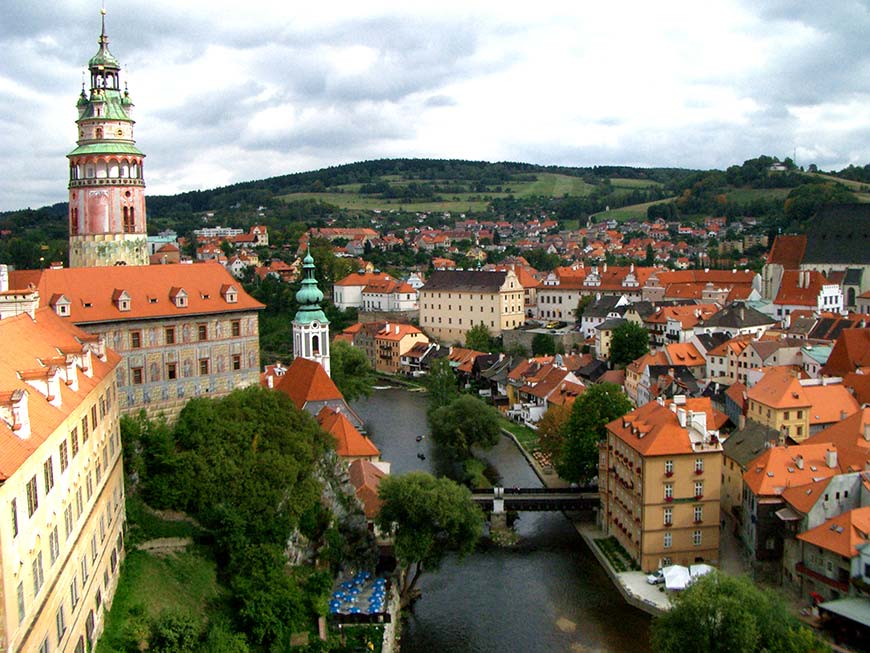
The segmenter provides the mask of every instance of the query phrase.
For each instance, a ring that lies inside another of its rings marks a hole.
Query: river
[[[625,603],[569,521],[560,513],[522,513],[516,527],[521,539],[517,547],[507,549],[489,548],[471,555],[461,562],[450,558],[439,571],[423,574],[418,585],[423,592],[403,630],[401,649],[404,653],[430,653],[438,651],[453,653],[501,653],[629,651],[640,653],[649,650],[649,616]],[[427,395],[399,389],[377,390],[370,398],[354,402],[353,407],[366,422],[369,435],[382,452],[382,458],[391,462],[393,475],[415,470],[432,471],[433,452],[425,417]],[[511,440],[504,438],[486,456],[500,473],[506,486],[539,487],[541,482]],[[421,443],[415,440],[419,433],[427,436]],[[417,453],[425,453],[425,461]]]

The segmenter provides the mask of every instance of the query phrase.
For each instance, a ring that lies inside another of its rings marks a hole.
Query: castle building
[[[81,653],[94,650],[117,586],[121,561],[125,553],[124,533],[125,511],[119,416],[118,356],[98,340],[44,307],[31,314],[20,314],[0,321],[0,436],[0,504],[6,516],[0,535],[0,650],[28,652],[61,651]]]
[[[323,294],[317,285],[314,268],[314,260],[309,251],[303,259],[303,279],[301,283],[301,289],[297,292],[296,297],[299,307],[292,324],[294,358],[302,358],[314,361],[320,364],[329,377],[330,374],[329,331],[329,321],[322,310],[320,303],[323,299]]]
[[[100,50],[89,60],[90,92],[86,93],[84,83],[78,102],[78,145],[69,155],[69,201],[70,267],[126,265],[145,265],[149,264],[146,224],[143,166],[144,155],[136,146],[133,137],[132,101],[126,88],[122,91],[120,87],[120,64],[109,50],[103,9],[102,30],[98,41]]]

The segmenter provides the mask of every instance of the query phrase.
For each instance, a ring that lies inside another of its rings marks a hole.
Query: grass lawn
[[[98,644],[98,653],[125,650],[125,643],[129,641],[131,631],[139,623],[157,616],[164,610],[177,611],[190,614],[198,618],[204,618],[210,603],[221,595],[221,588],[217,580],[215,563],[194,548],[190,551],[160,557],[141,551],[134,550],[128,553],[122,567],[122,573],[112,607],[107,617],[105,631]]]
[[[676,197],[669,197],[660,200],[632,205],[601,212],[594,214],[596,220],[599,224],[603,220],[615,220],[621,222],[635,220],[643,220],[646,218],[647,210],[650,206],[666,203],[674,200]]]
[[[637,566],[633,563],[627,553],[613,536],[606,538],[599,538],[594,540],[594,543],[605,556],[616,571],[620,572],[638,569]]]
[[[745,203],[761,199],[779,199],[784,200],[792,189],[787,188],[754,189],[752,188],[736,188],[727,192],[726,196],[728,200],[734,202]]]
[[[510,431],[517,439],[526,451],[531,453],[540,447],[540,441],[537,432],[523,425],[514,422],[505,418],[500,418],[500,424],[501,428]]]
[[[659,181],[636,179],[612,178],[610,180],[612,187],[616,188],[639,189],[658,187],[662,185]]]

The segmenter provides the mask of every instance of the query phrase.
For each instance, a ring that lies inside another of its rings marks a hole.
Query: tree
[[[371,395],[374,381],[374,372],[364,352],[344,341],[336,341],[331,345],[330,358],[331,378],[348,402],[363,396],[367,397]]]
[[[690,587],[676,595],[674,608],[652,621],[652,649],[660,653],[681,653],[688,650],[700,653],[751,653],[763,651],[773,653],[806,653],[830,650],[813,633],[791,616],[782,599],[770,590],[760,588],[745,577],[729,577],[717,572],[699,578]]]
[[[582,318],[583,314],[588,306],[594,299],[592,295],[585,295],[580,297],[580,298],[574,312],[575,320],[579,322]]]
[[[478,351],[487,352],[491,352],[491,335],[487,326],[482,321],[467,331],[465,343],[467,348]]]
[[[456,377],[450,365],[447,357],[436,358],[431,364],[428,376],[429,412],[433,411],[450,403],[454,399],[459,396]]]
[[[437,570],[447,553],[456,552],[461,558],[473,551],[482,530],[484,521],[481,510],[473,503],[468,489],[446,478],[436,478],[424,472],[412,472],[404,475],[383,477],[379,487],[379,494],[382,504],[377,520],[380,528],[386,533],[395,528],[394,547],[395,555],[402,568],[400,595],[402,608],[411,602],[417,581],[424,570]]]
[[[537,423],[538,434],[542,449],[552,457],[560,450],[564,440],[564,428],[571,413],[571,407],[563,404],[550,404],[550,406]]]
[[[532,344],[532,352],[533,356],[537,356],[554,355],[556,352],[556,342],[552,335],[544,333],[538,333],[533,337]]]
[[[562,478],[571,482],[576,482],[593,477],[597,473],[598,457],[598,444],[606,438],[606,424],[624,415],[631,410],[631,404],[619,385],[609,383],[593,384],[574,401],[570,416],[565,424],[561,448],[557,451],[554,461],[557,471]]]
[[[613,329],[610,352],[610,363],[615,367],[623,367],[645,354],[649,351],[649,334],[643,327],[633,322],[628,321]]]
[[[476,446],[488,449],[497,444],[500,433],[497,410],[471,395],[462,395],[445,405],[429,413],[429,419],[432,436],[434,441],[449,450],[459,458],[467,458],[471,456],[471,447]]]

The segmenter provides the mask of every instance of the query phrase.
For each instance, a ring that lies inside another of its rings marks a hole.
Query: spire
[[[315,321],[328,324],[329,322],[322,310],[320,304],[323,298],[323,293],[318,287],[315,272],[314,260],[311,255],[309,247],[303,260],[303,278],[300,289],[295,296],[299,307],[293,322],[308,323]]]
[[[89,64],[92,74],[97,70],[111,69],[116,71],[120,69],[120,65],[117,59],[111,53],[108,48],[109,39],[106,33],[106,26],[105,21],[106,11],[103,7],[101,10],[101,33],[98,42],[100,48],[96,55],[90,59]]]

